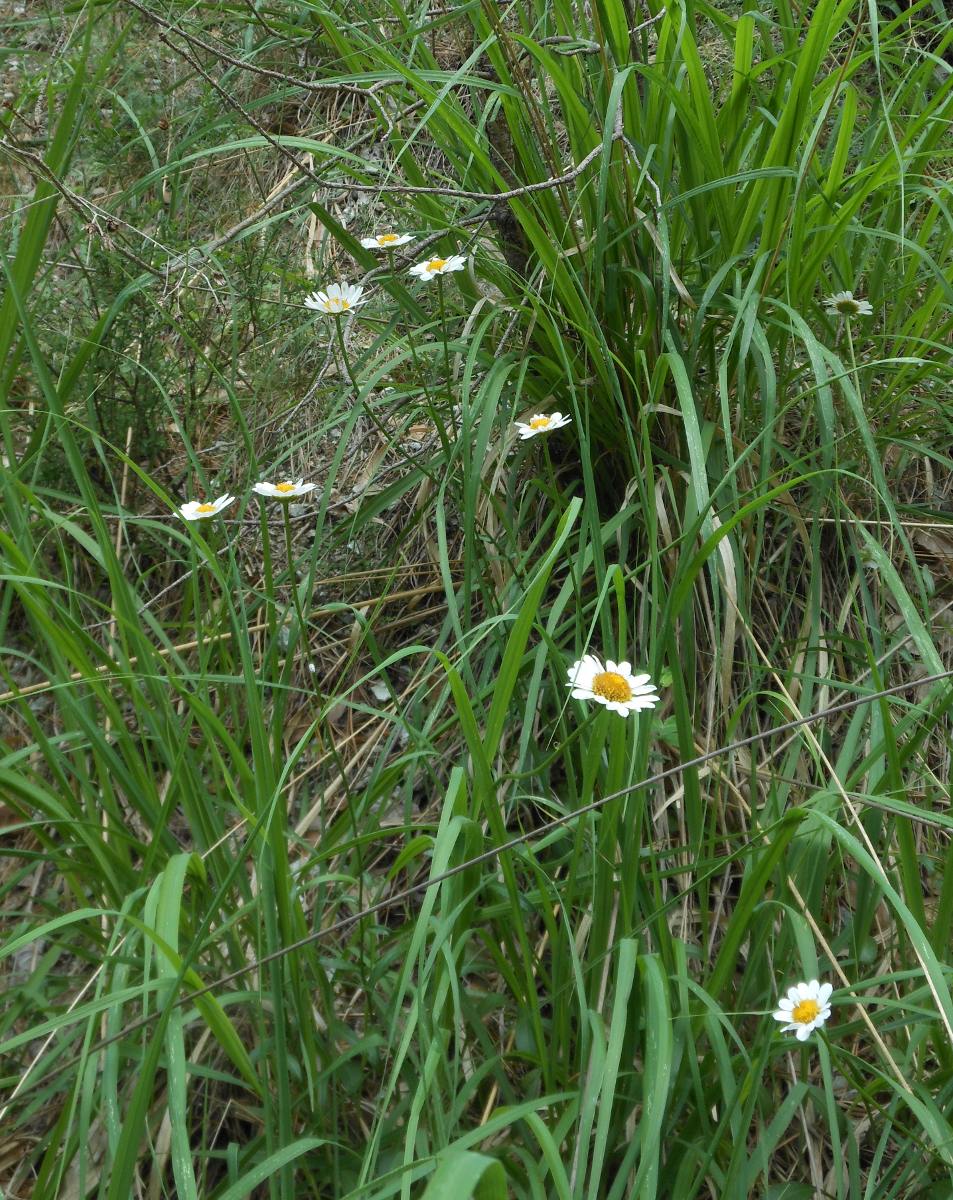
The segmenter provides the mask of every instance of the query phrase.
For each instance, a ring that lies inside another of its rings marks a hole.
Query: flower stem
[[[294,556],[293,539],[288,502],[282,502],[281,506],[284,526],[288,575],[295,609],[299,624],[298,638],[304,642],[307,651],[309,643],[307,635],[307,628],[298,589],[294,564]],[[293,657],[295,642],[289,642],[289,658]]]
[[[848,316],[845,321],[852,376],[858,399],[859,401],[861,395],[858,371],[853,340],[851,322]]]
[[[444,284],[442,276],[437,274],[438,302],[443,342],[445,366],[445,383],[447,391],[448,402],[452,402],[451,388],[452,376],[448,339],[445,305]]]
[[[412,456],[408,456],[396,442],[394,435],[381,424],[369,403],[365,403],[363,410],[386,444],[392,447],[409,466],[419,470],[433,483],[437,482],[432,473]],[[338,345],[345,373],[351,384],[357,400],[360,395],[360,389],[349,360],[340,317],[335,314],[334,319]],[[442,436],[445,451],[449,451],[445,438]],[[439,433],[441,428],[434,417]]]
[[[845,322],[852,380],[855,390],[858,405],[862,404],[862,394],[853,338],[852,325],[850,316],[846,316]],[[874,488],[875,503],[877,518],[877,535],[878,541],[883,542],[882,527],[880,523],[880,498],[878,490]]]
[[[419,381],[427,402],[428,410],[432,410],[434,406],[433,400],[430,389],[427,382],[426,375],[422,372],[419,360],[417,355],[416,344],[412,334],[409,324],[406,333],[406,339],[414,369],[416,377]]]
[[[276,611],[273,565],[270,542],[270,535],[265,505],[263,501],[260,505],[260,521],[264,584],[266,598],[266,616],[270,642],[274,644],[277,630]]]
[[[204,633],[202,615],[202,600],[201,596],[202,586],[199,577],[202,561],[198,554],[195,540],[193,537],[190,541],[191,573],[191,593],[194,623],[194,634],[197,648],[200,671],[204,670]]]
[[[452,413],[453,401],[451,389],[451,367],[447,327],[443,278],[439,273],[436,277],[438,296],[438,301],[445,366],[445,383],[448,407],[448,413]],[[433,411],[433,417],[441,442],[442,447],[449,460],[450,452],[450,446],[445,424],[438,418],[438,410],[434,406]]]
[[[336,314],[333,316],[338,344],[344,369],[353,389],[355,394],[355,398],[358,398],[360,389],[352,370],[348,355],[342,327],[341,316]]]
[[[556,474],[552,461],[548,440],[549,435],[544,433],[541,439],[544,444],[544,455],[552,490],[551,499],[554,504],[557,502],[558,494],[558,486]]]

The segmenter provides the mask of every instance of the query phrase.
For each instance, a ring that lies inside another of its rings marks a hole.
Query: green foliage
[[[12,194],[0,316],[0,645],[0,812],[4,817],[0,1128],[22,1138],[7,1191],[38,1196],[531,1200],[950,1196],[953,1185],[953,1044],[950,682],[918,683],[947,669],[953,283],[949,181],[953,30],[938,5],[659,3],[473,0],[442,6],[324,0],[154,6],[76,3],[59,52],[25,70],[19,97],[44,135],[26,147],[17,106],[0,112]],[[661,686],[662,707],[625,720],[567,696],[567,668],[587,650],[646,669]],[[802,1048],[770,1019],[782,989],[815,976],[835,983],[834,1019]],[[632,789],[651,775],[798,717],[902,682],[907,689]],[[352,324],[304,307],[309,289],[361,277],[367,292]],[[299,510],[252,497],[252,482],[306,476],[320,484]],[[219,519],[186,525],[176,505],[229,491],[239,498]],[[573,419],[564,429],[518,442],[512,421],[559,409]],[[405,267],[460,251],[469,268],[419,285]],[[359,238],[388,229],[413,232],[416,245],[380,257]],[[846,289],[871,302],[873,317],[831,315],[823,300]],[[29,15],[7,30],[13,45],[47,20]]]

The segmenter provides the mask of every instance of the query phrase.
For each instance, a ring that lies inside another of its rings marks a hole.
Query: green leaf
[[[241,1179],[227,1187],[224,1191],[214,1193],[210,1200],[243,1200],[259,1185],[269,1179],[287,1165],[308,1152],[326,1144],[326,1139],[314,1137],[305,1137],[298,1140],[272,1154],[245,1174]]]
[[[484,1155],[469,1151],[452,1152],[441,1162],[424,1193],[423,1200],[507,1200],[506,1176],[501,1163]]]

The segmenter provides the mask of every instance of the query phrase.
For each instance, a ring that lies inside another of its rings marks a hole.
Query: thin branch
[[[280,71],[262,67],[248,61],[234,57],[222,48],[203,39],[161,16],[136,0],[127,0],[128,4],[154,23],[175,34],[194,46],[237,68],[296,87],[313,92],[341,91],[367,98],[369,90],[357,84],[305,80]],[[176,53],[181,53],[180,49],[167,42]]]
[[[116,248],[149,274],[158,275],[157,269],[128,248],[124,243],[113,240],[108,232],[100,226],[101,221],[108,227],[122,227],[130,230],[139,237],[154,241],[154,245],[161,245],[142,231],[80,195],[65,185],[39,155],[8,140],[14,136],[8,128],[6,138],[0,138],[0,150],[23,163],[31,173],[44,180],[53,187],[88,226],[95,230],[104,246]],[[167,248],[160,247],[167,252]]]

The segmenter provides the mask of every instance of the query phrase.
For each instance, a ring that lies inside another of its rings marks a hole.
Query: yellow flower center
[[[432,272],[441,271],[449,260],[442,258],[434,258],[427,263],[427,269]]]
[[[350,308],[350,302],[345,299],[337,297],[329,297],[325,304],[325,310],[329,312],[339,312]]]
[[[535,430],[542,430],[548,428],[551,422],[551,418],[547,416],[537,416],[532,418],[529,422],[530,427]]]
[[[284,482],[280,482],[275,485],[275,490],[282,493],[285,493],[294,491],[296,485],[292,482],[286,481]]]
[[[793,1021],[799,1024],[808,1024],[816,1019],[820,1012],[820,1005],[813,999],[804,999],[792,1010],[792,1017]]]
[[[205,514],[214,512],[216,508],[215,504],[211,503],[204,503],[199,505],[198,505],[195,511],[200,514]]]
[[[631,687],[625,678],[617,672],[606,671],[596,674],[593,680],[592,689],[595,694],[603,697],[607,700],[614,702],[624,702],[630,700],[632,695]]]
[[[377,239],[379,245],[387,245],[397,241],[399,235],[392,233],[386,233],[388,234],[379,235]]]

